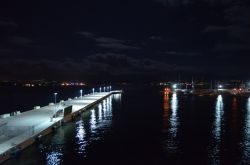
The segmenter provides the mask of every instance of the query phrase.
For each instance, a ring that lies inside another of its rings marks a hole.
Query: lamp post
[[[177,89],[177,84],[173,84],[172,88],[175,89]]]
[[[94,95],[95,90],[93,87],[92,92]]]
[[[54,105],[55,103],[54,115],[52,116],[56,117],[56,103],[57,99],[56,101],[57,95],[59,93],[54,93],[54,102],[55,100]]]
[[[100,88],[100,93],[101,91],[101,86]]]
[[[106,92],[106,87],[104,87],[104,92]]]
[[[80,93],[80,98],[82,98],[82,94],[83,90],[81,88]]]

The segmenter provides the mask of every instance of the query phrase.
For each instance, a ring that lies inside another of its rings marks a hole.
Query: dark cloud
[[[14,77],[25,78],[29,77],[38,78],[51,78],[55,77],[61,78],[65,78],[69,77],[74,78],[80,77],[98,75],[96,76],[105,75],[112,75],[119,76],[131,74],[148,74],[165,73],[175,71],[179,69],[176,66],[163,62],[146,58],[142,59],[133,58],[126,55],[113,53],[98,53],[100,54],[91,55],[83,59],[78,59],[76,60],[71,58],[58,60],[42,59],[38,60],[34,59],[17,59],[9,58],[0,61],[0,70],[2,77],[0,78],[16,78]]]
[[[76,2],[59,3],[46,0],[41,3],[31,3],[29,7],[23,4],[5,7],[1,5],[2,18],[0,20],[0,67],[1,77],[31,77],[69,78],[87,77],[93,75],[100,79],[104,79],[104,75],[113,75],[156,74],[167,75],[171,73],[186,72],[192,74],[201,73],[236,74],[243,73],[249,75],[244,70],[250,66],[246,63],[250,50],[250,7],[249,0],[151,0],[142,2],[137,0],[130,1],[122,0],[118,2],[111,0],[95,3],[89,0]]]
[[[163,5],[170,6],[176,6],[185,5],[189,4],[193,2],[192,0],[155,0],[157,1],[163,4]]]
[[[201,3],[214,6],[215,4],[216,6],[223,5],[237,5],[244,4],[248,2],[247,0],[198,0],[200,1],[194,0],[156,0],[156,1],[161,3],[162,4],[166,6],[177,6],[190,5],[195,4],[200,2]]]
[[[6,56],[10,56],[8,55],[15,53],[16,51],[12,49],[6,48],[0,48],[0,57]]]
[[[201,56],[202,54],[198,52],[184,52],[170,51],[166,51],[161,53],[171,56]]]
[[[94,40],[97,44],[97,46],[104,48],[110,49],[127,50],[136,50],[141,49],[140,47],[132,45],[127,42],[123,40],[113,38],[109,37],[103,37],[97,36],[92,33],[88,32],[77,32],[77,34],[81,35],[87,38]]]
[[[228,28],[225,26],[220,26],[210,25],[206,27],[200,32],[205,33],[211,33],[224,31]]]
[[[162,37],[158,36],[150,36],[149,39],[152,40],[162,40]]]
[[[11,43],[19,45],[27,46],[33,43],[34,41],[30,38],[17,36],[16,37],[12,37],[9,39]]]
[[[93,33],[87,32],[77,32],[75,33],[83,36],[87,38],[95,39],[94,35],[95,36]]]
[[[3,21],[5,20],[0,20],[0,27],[7,28],[17,28],[18,26],[18,24],[12,21],[5,21],[7,20]]]
[[[216,51],[222,52],[226,52],[236,54],[237,52],[240,53],[243,51],[244,52],[245,50],[248,54],[250,50],[250,48],[249,44],[245,44],[233,43],[227,42],[229,43],[224,42],[222,43],[217,43],[214,48],[213,50]]]

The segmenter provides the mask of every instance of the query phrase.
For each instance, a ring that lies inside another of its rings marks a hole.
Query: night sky
[[[74,79],[81,80],[94,80],[129,81],[134,79],[155,80],[160,80],[179,75],[221,77],[250,77],[250,56],[250,5],[249,0],[99,0],[63,1],[48,0],[36,1],[16,1],[8,0],[0,2],[0,80],[11,79],[41,79],[66,80]]]

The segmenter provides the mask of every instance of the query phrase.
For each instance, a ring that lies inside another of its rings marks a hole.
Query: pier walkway
[[[16,150],[21,150],[34,143],[37,138],[45,135],[53,131],[55,128],[60,126],[62,122],[69,121],[75,116],[86,110],[88,108],[94,105],[109,96],[116,93],[121,93],[121,91],[112,91],[110,92],[103,92],[95,93],[72,99],[68,99],[67,101],[60,101],[60,103],[55,104],[51,103],[50,105],[42,107],[36,107],[35,109],[31,110],[12,116],[8,117],[4,119],[0,119],[0,163],[10,158]],[[69,109],[66,117],[64,110],[66,111],[67,107]]]

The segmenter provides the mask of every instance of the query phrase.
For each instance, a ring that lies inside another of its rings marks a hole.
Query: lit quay
[[[22,113],[16,112],[13,114],[6,114],[0,115],[0,163],[1,163],[13,157],[24,149],[40,139],[44,136],[52,132],[59,127],[65,123],[70,121],[83,112],[87,110],[91,107],[95,105],[104,99],[114,94],[118,93],[122,93],[122,91],[112,91],[111,86],[103,88],[99,88],[97,93],[93,88],[91,94],[86,95],[82,95],[82,90],[80,90],[81,95],[73,99],[69,98],[67,101],[62,100],[58,102],[56,100],[58,94],[54,92],[55,102],[43,107],[35,106],[34,109]]]

